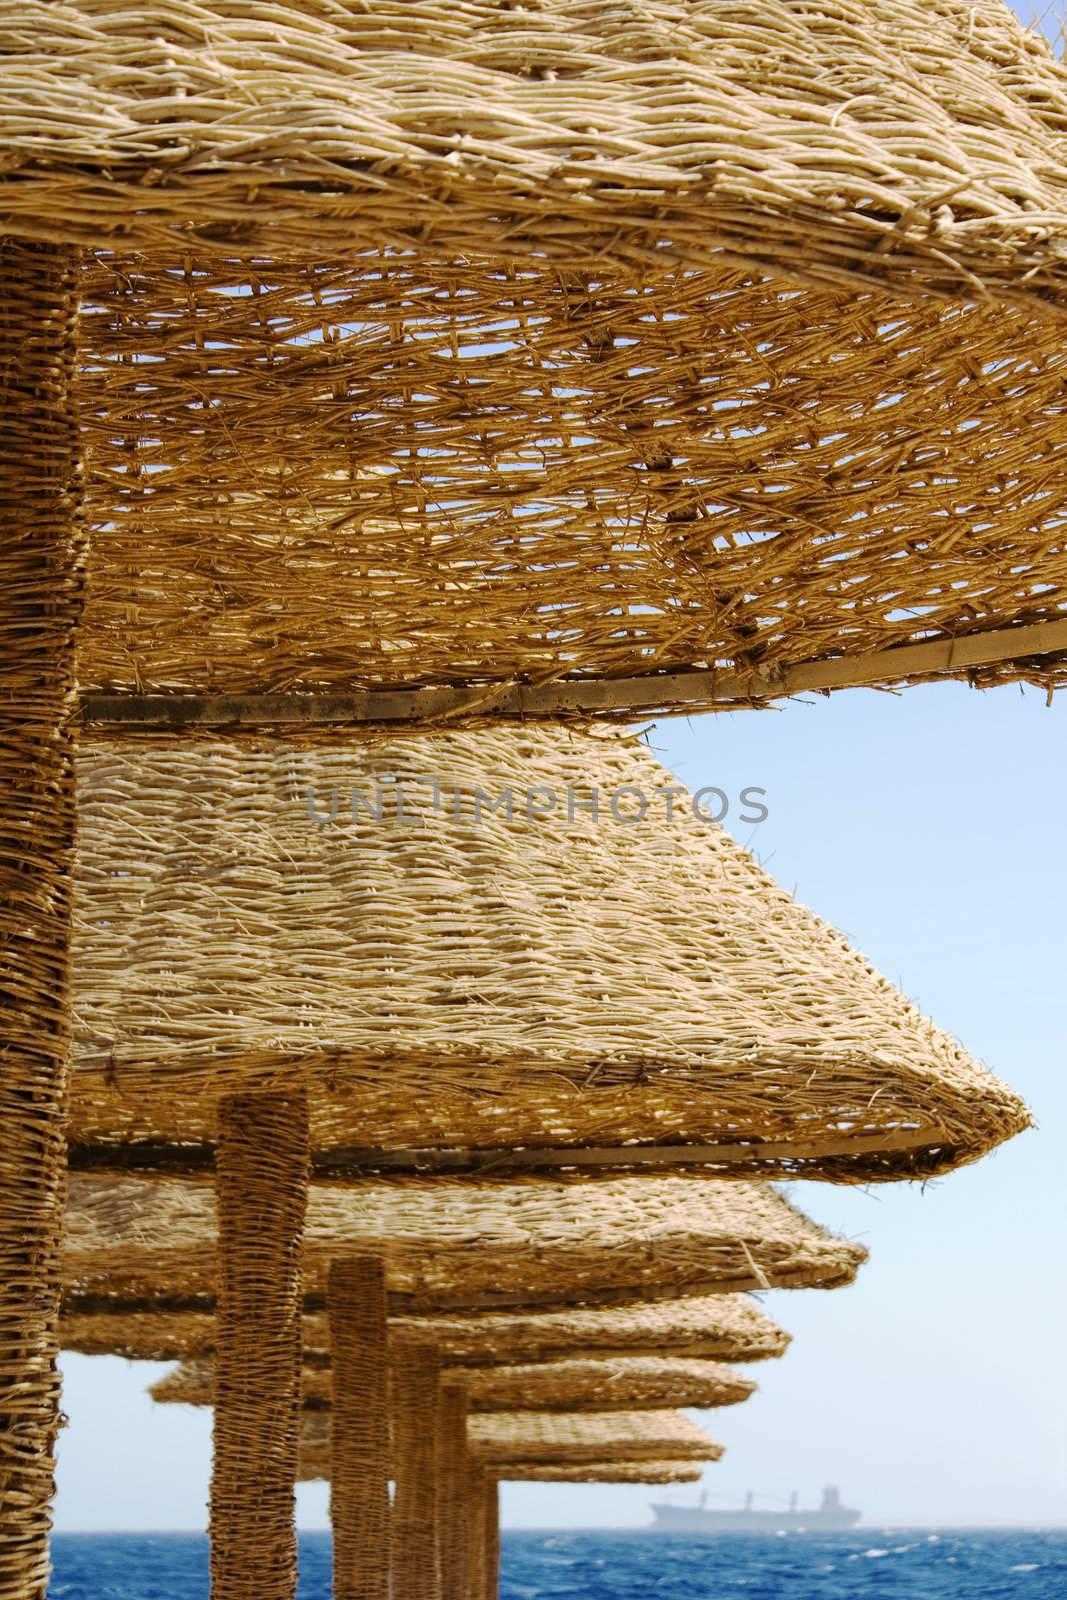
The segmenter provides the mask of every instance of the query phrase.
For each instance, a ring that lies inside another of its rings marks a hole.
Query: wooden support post
[[[394,1491],[392,1522],[392,1578],[394,1595],[405,1600],[441,1600],[437,1495],[437,1442],[440,1402],[440,1357],[435,1347],[429,1344],[414,1343],[395,1346],[392,1353]]]
[[[469,1473],[467,1434],[468,1400],[466,1386],[462,1379],[451,1375],[442,1387],[438,1431],[438,1518],[442,1600],[468,1600],[468,1520],[467,1500]]]
[[[294,1513],[299,1441],[301,1346],[301,1252],[308,1186],[309,1140],[307,1104],[303,1095],[267,1094],[229,1098],[220,1104],[217,1159],[218,1263],[216,1359],[214,1366],[214,1464],[210,1509],[212,1600],[296,1600],[297,1556]]]
[[[470,1600],[484,1600],[486,1585],[485,1559],[486,1553],[485,1513],[486,1509],[486,1472],[468,1452],[466,1503],[468,1539],[467,1574]]]
[[[333,1600],[389,1600],[390,1503],[389,1496],[390,1465],[387,1300],[384,1263],[377,1257],[355,1257],[332,1261],[328,1277],[329,1332],[332,1363],[331,1456],[331,1519],[333,1535]]]
[[[484,1594],[486,1600],[498,1600],[500,1584],[499,1484],[496,1477],[488,1472],[485,1477],[483,1522],[485,1538],[484,1573],[485,1581]]]
[[[43,1600],[48,1586],[48,1547],[59,1409],[57,1334],[59,1295],[58,1250],[65,1194],[65,1102],[70,1033],[69,957],[75,802],[70,721],[75,711],[75,635],[82,599],[83,540],[77,427],[73,407],[77,298],[76,257],[65,249],[0,241],[0,1600]]]

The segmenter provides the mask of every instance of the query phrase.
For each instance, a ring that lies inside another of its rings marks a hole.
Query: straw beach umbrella
[[[374,1189],[360,1171],[454,1166],[469,1173],[516,1145],[518,1165],[561,1164],[577,1172],[697,1161],[727,1171],[799,1169],[852,1178],[944,1169],[972,1156],[1026,1123],[1021,1103],[923,1019],[836,937],[790,901],[723,835],[701,824],[669,777],[635,740],[537,729],[523,738],[471,734],[380,743],[365,757],[367,778],[449,781],[456,838],[428,843],[425,817],[371,817],[359,842],[311,823],[294,758],[229,750],[85,756],[75,964],[78,1041],[71,1134],[75,1164],[197,1171],[210,1162],[217,1129],[223,1224],[223,1305],[246,1308],[220,1320],[218,1350],[247,1321],[251,1335],[220,1382],[215,1431],[237,1474],[253,1473],[250,1441],[271,1431],[245,1403],[231,1416],[227,1399],[253,1389],[252,1372],[277,1373],[283,1360],[256,1282],[269,1282],[293,1374],[299,1348],[299,1236],[307,1174],[347,1176],[363,1201]],[[582,799],[590,821],[567,814],[531,860],[528,824],[490,792],[535,775],[539,786]],[[656,829],[612,815],[612,838],[595,817],[599,792],[651,798],[664,813]],[[351,751],[337,746],[326,769],[328,802],[351,773]],[[445,1185],[434,1197],[435,1272],[445,1264]],[[536,1210],[554,1191],[517,1188],[515,1205]],[[520,1254],[513,1279],[525,1302],[537,1293]],[[459,1241],[470,1237],[469,1194],[458,1186]],[[448,1292],[463,1305],[462,1264],[452,1251]],[[762,1286],[746,1260],[733,1288]],[[507,1274],[496,1272],[491,1293],[507,1305]],[[656,1265],[656,1294],[673,1292],[674,1280]],[[632,1288],[597,1281],[603,1302]],[[254,979],[272,973],[269,996]]]
[[[426,1583],[435,1503],[432,1419],[439,1408],[440,1353],[402,1344],[388,1357],[387,1306],[431,1310],[442,1304],[617,1302],[719,1286],[725,1290],[754,1284],[831,1286],[850,1281],[865,1252],[822,1234],[768,1188],[689,1176],[668,1179],[642,1174],[596,1181],[412,1178],[313,1189],[305,1245],[305,1306],[328,1287],[334,1416],[335,1574],[340,1593],[355,1579],[385,1593],[381,1529],[388,1510],[388,1416],[391,1390],[397,1484],[394,1582],[404,1591]],[[185,1182],[74,1177],[63,1268],[73,1311],[135,1312],[148,1305],[208,1309],[214,1280],[214,1203],[211,1187]],[[216,1368],[212,1399],[241,1417],[275,1402],[268,1376],[253,1382],[245,1371],[237,1407],[226,1393],[227,1373]]]
[[[466,1424],[464,1446],[450,1438],[452,1460],[463,1462],[454,1480],[466,1502],[466,1518],[479,1517],[483,1537],[493,1541],[497,1532],[496,1483],[498,1478],[552,1479],[574,1481],[679,1481],[683,1463],[690,1462],[692,1478],[698,1477],[702,1463],[719,1459],[723,1450],[702,1429],[678,1411],[632,1412],[565,1414],[518,1413],[470,1419]],[[306,1413],[301,1424],[300,1473],[301,1479],[330,1478],[332,1468],[327,1429],[322,1418]],[[421,1594],[427,1592],[424,1575],[433,1570],[435,1560],[431,1539],[421,1549],[421,1565],[411,1559],[411,1541],[394,1537],[394,1555],[400,1554],[406,1579]],[[413,1431],[408,1446],[436,1464],[440,1458],[423,1429]],[[402,1474],[404,1457],[398,1443],[397,1472]],[[661,1476],[664,1460],[670,1460],[669,1479]],[[437,1506],[429,1505],[430,1521],[436,1521]],[[496,1568],[496,1553],[489,1558],[490,1573]],[[656,1475],[645,1480],[642,1471]]]
[[[573,1462],[604,1460],[681,1459],[718,1460],[723,1449],[708,1438],[706,1433],[682,1413],[671,1411],[583,1413],[572,1416],[525,1411],[491,1416],[472,1416],[467,1427],[473,1457],[490,1466],[501,1463]]]
[[[621,1307],[569,1307],[526,1312],[470,1312],[448,1316],[390,1317],[388,1339],[392,1347],[426,1339],[438,1353],[447,1395],[454,1404],[454,1378],[460,1375],[470,1404],[515,1407],[517,1393],[531,1397],[544,1379],[557,1394],[562,1376],[570,1399],[592,1368],[598,1393],[638,1376],[642,1386],[632,1403],[650,1405],[650,1379],[667,1405],[720,1403],[730,1391],[742,1399],[750,1384],[720,1362],[765,1360],[785,1353],[790,1338],[743,1295],[715,1295]],[[213,1399],[211,1364],[203,1356],[214,1347],[215,1321],[210,1312],[169,1310],[65,1313],[60,1327],[63,1349],[149,1360],[187,1359],[152,1388],[153,1397],[207,1405]],[[334,1496],[335,1548],[346,1572],[358,1573],[362,1586],[379,1568],[374,1551],[385,1548],[388,1506],[384,1485],[375,1491],[373,1442],[388,1403],[385,1394],[368,1392],[382,1372],[373,1368],[375,1329],[364,1327],[371,1344],[353,1348],[351,1316],[342,1323],[341,1356],[362,1366],[355,1402],[362,1414],[333,1448],[359,1450],[354,1484]],[[640,1478],[640,1468],[624,1464],[518,1470],[508,1476],[557,1478],[561,1481],[689,1481],[699,1476],[699,1467],[686,1463],[658,1463],[655,1477]],[[308,1312],[303,1318],[304,1395],[331,1396],[335,1374],[327,1368],[330,1338],[326,1315]],[[486,1484],[480,1467],[466,1490],[468,1517],[484,1517],[486,1497],[495,1502],[495,1479]],[[473,1536],[467,1559],[473,1573],[483,1535]],[[364,1322],[374,1277],[358,1297]],[[359,1494],[359,1476],[373,1481]],[[318,1476],[332,1477],[327,1460]],[[672,1386],[664,1396],[663,1378]]]
[[[595,1367],[601,1393],[605,1371],[615,1388],[637,1368],[644,1384],[635,1403],[650,1405],[648,1377],[663,1391],[662,1380],[690,1383],[695,1368],[721,1392],[722,1361],[758,1361],[783,1355],[790,1338],[744,1296],[718,1295],[621,1307],[586,1307],[390,1318],[386,1350],[381,1352],[371,1309],[381,1276],[371,1272],[358,1285],[355,1316],[350,1308],[335,1336],[343,1368],[342,1403],[361,1414],[332,1445],[348,1465],[347,1490],[333,1495],[335,1561],[340,1565],[342,1582],[351,1575],[366,1589],[369,1575],[385,1586],[378,1551],[385,1548],[388,1508],[384,1473],[378,1468],[387,1448],[381,1425],[388,1402],[383,1370],[390,1346],[425,1339],[436,1349],[444,1381],[462,1375],[469,1403],[516,1406],[516,1391],[530,1397],[545,1380],[557,1389],[561,1372],[571,1383]],[[179,1369],[153,1386],[154,1398],[209,1404],[213,1398],[211,1365],[202,1358],[215,1343],[214,1315],[205,1311],[142,1310],[80,1314],[66,1311],[61,1321],[62,1348],[148,1360],[186,1358]],[[656,1477],[640,1478],[641,1466],[601,1463],[593,1467],[522,1468],[507,1476],[557,1478],[561,1481],[689,1481],[699,1476],[699,1467],[686,1463],[656,1463]],[[332,1394],[337,1372],[326,1368],[330,1338],[326,1315],[309,1313],[303,1317],[304,1393]],[[487,1500],[495,1507],[496,1487],[478,1467],[465,1489],[468,1516],[483,1531]],[[712,1403],[716,1390],[670,1387],[666,1404]],[[484,1531],[473,1532],[466,1557],[472,1574],[484,1561]],[[746,1381],[731,1373],[729,1381],[740,1399]],[[333,1477],[326,1459],[318,1476]]]
[[[548,0],[517,27],[509,0],[479,0],[455,14],[436,5],[177,0],[154,12],[100,0],[28,1],[0,14],[0,588],[3,969],[5,1027],[0,1116],[7,1135],[0,1202],[0,1473],[12,1489],[0,1543],[0,1600],[44,1592],[52,1446],[68,994],[73,729],[322,728],[439,716],[629,715],[637,707],[736,704],[805,688],[958,676],[1055,684],[1064,676],[1062,298],[1067,188],[1054,154],[1066,103],[1064,69],[996,2],[880,0],[875,9],[818,15],[764,0],[741,29],[732,5],[660,0],[639,14]],[[301,1098],[288,1089],[229,1103],[220,1140],[224,1328],[290,1364],[282,1409],[295,1386],[301,1177],[309,1149]],[[290,1497],[279,1489],[260,1564],[224,1534],[239,1493],[225,1442],[219,1460],[214,1568],[218,1597],[292,1595]],[[253,1205],[264,1219],[274,1303],[250,1310]],[[922,29],[923,71],[908,42]]]
[[[393,1536],[392,1586],[422,1590],[434,1559],[427,1540],[436,1536],[444,1599],[465,1593],[471,1552],[467,1529],[473,1512],[483,1515],[487,1486],[480,1482],[481,1469],[468,1461],[469,1413],[531,1411],[595,1413],[602,1424],[607,1412],[734,1404],[750,1397],[755,1385],[718,1363],[651,1358],[545,1363],[533,1367],[472,1369],[446,1375],[429,1346],[399,1346],[399,1393],[392,1395],[391,1472],[397,1482],[397,1523]],[[350,1441],[331,1427],[331,1509],[344,1565],[366,1587],[369,1574],[378,1574],[385,1517],[368,1522],[364,1482],[346,1480],[338,1458]],[[159,1403],[212,1404],[213,1382],[209,1363],[186,1362],[152,1384],[149,1393]],[[320,1410],[332,1402],[330,1374],[305,1368],[302,1393],[305,1410]],[[415,1534],[414,1547],[402,1532],[407,1500],[419,1508],[411,1518]],[[434,1416],[437,1430],[432,1486],[428,1482]],[[519,1472],[536,1476],[536,1462],[523,1462]],[[387,1591],[389,1579],[383,1569],[377,1576],[377,1587]],[[412,1407],[404,1386],[415,1385],[418,1403]],[[366,1461],[366,1441],[357,1443],[361,1465]],[[352,1417],[347,1432],[361,1431],[359,1418]]]
[[[326,1305],[328,1276],[335,1262],[371,1255],[382,1260],[390,1310],[428,1313],[530,1306],[615,1305],[753,1288],[841,1286],[851,1282],[867,1254],[863,1247],[823,1231],[768,1186],[693,1177],[639,1174],[590,1182],[573,1178],[477,1179],[394,1177],[312,1189],[304,1245],[303,1309],[316,1310]],[[62,1269],[67,1304],[72,1311],[209,1310],[214,1300],[218,1261],[215,1199],[211,1185],[176,1181],[72,1176]]]
[[[757,2],[744,29],[726,4],[668,0],[638,18],[546,0],[517,27],[503,0],[481,0],[445,21],[434,6],[174,4],[165,18],[133,16],[99,0],[20,12],[2,31],[0,230],[44,248],[79,242],[94,252],[83,273],[81,402],[90,446],[89,510],[96,534],[82,673],[89,690],[252,696],[242,712],[261,722],[298,713],[263,698],[304,690],[382,690],[382,700],[335,707],[343,718],[427,714],[412,692],[441,685],[449,710],[624,709],[788,692],[798,671],[829,667],[830,685],[992,669],[992,676],[1056,676],[1065,646],[1062,548],[1053,537],[1062,503],[1049,475],[1065,437],[1057,391],[1067,185],[1053,157],[1067,95],[1065,70],[1004,6],[881,0],[873,11],[820,14]],[[125,707],[149,722],[212,715],[204,705]],[[993,631],[976,660],[953,645]],[[921,74],[905,41],[923,37]]]
[[[447,1367],[527,1364],[567,1360],[579,1355],[605,1360],[669,1352],[675,1358],[748,1363],[781,1357],[791,1338],[744,1295],[717,1294],[615,1307],[571,1307],[390,1318],[390,1335],[403,1339],[418,1335],[433,1342]],[[214,1314],[209,1311],[160,1309],[72,1311],[68,1305],[61,1317],[61,1348],[90,1355],[117,1355],[128,1359],[164,1361],[201,1359],[213,1353],[216,1336]],[[302,1318],[301,1337],[305,1359],[327,1360],[330,1344],[327,1314],[310,1312]]]
[[[588,1463],[510,1463],[497,1475],[500,1481],[645,1484],[662,1484],[700,1481],[704,1467],[699,1461],[607,1461]]]
[[[83,754],[79,762],[80,827],[74,956],[76,1037],[70,1136],[72,1163],[115,1168],[210,1169],[221,1098],[269,1093],[309,1095],[311,1168],[318,1178],[396,1168],[458,1170],[519,1165],[711,1164],[727,1172],[799,1173],[853,1182],[933,1174],[971,1159],[1028,1124],[1023,1103],[922,1015],[829,927],[794,902],[688,795],[637,737],[537,727],[522,731],[434,734],[300,752],[216,746],[185,751]]]
[[[699,1481],[705,1461],[718,1458],[722,1451],[700,1429],[679,1414],[659,1414],[664,1425],[658,1430],[646,1413],[632,1413],[624,1418],[614,1415],[614,1427],[585,1416],[557,1419],[563,1426],[553,1432],[559,1445],[558,1459],[548,1459],[543,1430],[538,1430],[536,1459],[507,1458],[507,1445],[497,1436],[492,1445],[492,1461],[486,1459],[484,1443],[468,1440],[466,1424],[461,1438],[445,1428],[440,1436],[447,1449],[437,1451],[439,1489],[447,1478],[449,1535],[439,1552],[445,1600],[468,1591],[474,1600],[497,1593],[499,1560],[498,1481],[666,1483]],[[331,1478],[332,1457],[320,1420],[306,1414],[301,1429],[300,1478],[304,1481]],[[681,1443],[677,1459],[646,1459],[650,1441],[664,1434]],[[529,1443],[529,1431],[513,1426],[523,1418],[508,1418],[508,1438],[523,1453]],[[603,1460],[587,1460],[579,1443],[588,1436],[606,1452]],[[443,1456],[452,1464],[449,1473],[439,1471]],[[433,1565],[424,1554],[422,1571]],[[462,1403],[455,1414],[462,1418]]]
[[[499,1481],[524,1482],[640,1484],[672,1484],[698,1482],[702,1476],[705,1463],[696,1460],[628,1461],[607,1460],[598,1462],[523,1462],[495,1465],[491,1471],[476,1463],[468,1463],[466,1490],[466,1586],[442,1587],[447,1600],[453,1595],[469,1594],[471,1600],[497,1596],[499,1586],[499,1506],[498,1485]],[[304,1482],[330,1478],[329,1451],[302,1442],[300,1476]]]
[[[580,1358],[522,1366],[497,1366],[466,1368],[450,1377],[461,1379],[471,1412],[500,1412],[534,1410],[575,1412],[644,1409],[709,1408],[739,1403],[751,1397],[755,1383],[722,1363],[675,1357],[665,1354],[602,1359]],[[159,1402],[205,1406],[213,1403],[213,1373],[211,1361],[184,1361],[150,1386],[151,1397]],[[327,1368],[304,1365],[300,1392],[304,1409],[324,1409],[332,1402],[332,1375]]]
[[[545,1464],[574,1466],[605,1461],[634,1463],[660,1459],[703,1461],[719,1459],[723,1450],[700,1427],[675,1409],[649,1411],[631,1410],[566,1414],[523,1411],[469,1417],[467,1425],[468,1446],[474,1459],[490,1469]],[[309,1411],[301,1421],[301,1468],[304,1476],[315,1463],[325,1466],[324,1452],[330,1440],[328,1419]]]

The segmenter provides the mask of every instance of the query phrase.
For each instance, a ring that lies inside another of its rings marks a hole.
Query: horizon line
[[[711,1532],[695,1536],[716,1539],[726,1537],[773,1538],[816,1533],[822,1538],[829,1534],[862,1533],[886,1530],[954,1532],[1067,1532],[1067,1519],[1057,1522],[1042,1521],[1034,1522],[920,1522],[904,1519],[863,1521],[852,1529],[825,1530],[800,1528],[791,1530]],[[560,1525],[556,1524],[501,1524],[501,1532],[565,1534],[588,1533],[654,1533],[659,1537],[664,1536],[664,1530],[653,1523],[643,1524],[623,1524]],[[53,1528],[53,1536],[155,1536],[165,1535],[209,1537],[207,1528]],[[331,1533],[329,1525],[297,1528],[297,1535]],[[667,1532],[666,1537],[678,1536]]]

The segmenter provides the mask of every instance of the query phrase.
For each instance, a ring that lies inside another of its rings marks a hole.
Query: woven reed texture
[[[1067,619],[1065,347],[1059,322],[988,304],[912,304],[862,293],[811,292],[725,273],[661,272],[634,283],[375,254],[342,268],[101,260],[87,279],[82,385],[94,545],[80,664],[85,689],[217,693],[607,681],[598,709],[621,717],[650,707],[624,680],[697,669],[734,677],[733,702],[774,691],[790,671],[918,644]],[[886,663],[872,681],[946,676],[987,685],[1024,678],[1051,688],[1067,680],[1062,638],[1046,658],[1007,642],[998,665]],[[656,708],[690,704],[665,681]]]
[[[836,1287],[852,1281],[867,1252],[822,1230],[768,1186],[725,1180],[637,1175],[596,1181],[535,1179],[524,1181],[408,1178],[311,1189],[303,1254],[305,1291],[322,1292],[328,1260],[347,1252],[383,1252],[387,1286],[405,1308],[429,1311],[461,1305],[618,1303],[772,1287]],[[74,1294],[113,1297],[143,1310],[166,1297],[184,1302],[178,1309],[208,1309],[215,1268],[215,1206],[211,1187],[173,1180],[116,1179],[73,1175],[62,1261],[65,1290]],[[184,1304],[198,1295],[204,1304]]]
[[[328,1376],[332,1409],[331,1430],[330,1518],[333,1537],[333,1600],[389,1600],[390,1503],[389,1494],[390,1463],[387,1298],[384,1267],[378,1256],[342,1258],[329,1263],[327,1293],[331,1366]]]
[[[643,1143],[722,1145],[719,1165],[860,1181],[928,1175],[972,1159],[1029,1123],[1023,1102],[926,1018],[825,924],[795,902],[727,835],[706,821],[712,801],[692,802],[644,744],[630,734],[544,728],[418,736],[315,750],[98,751],[79,757],[80,840],[76,886],[76,1047],[71,1140],[125,1157],[115,1146],[212,1139],[217,1093],[306,1083],[311,1099],[313,1148],[331,1160],[373,1134],[379,1149],[501,1150]],[[271,970],[270,995],[251,975]]]
[[[300,1253],[308,1184],[307,1109],[299,1094],[235,1097],[222,1103],[217,1163],[218,1245],[217,1347],[214,1368],[214,1446],[210,1520],[212,1600],[296,1600],[297,1562],[294,1508],[298,1462],[301,1292]]]
[[[477,1594],[480,1544],[473,1543],[483,1536],[482,1508],[477,1499],[479,1486],[486,1477],[509,1481],[601,1482],[635,1482],[640,1483],[698,1481],[704,1471],[703,1459],[575,1460],[496,1460],[489,1466],[467,1453],[471,1485],[469,1492],[472,1553],[467,1562],[472,1591]],[[330,1460],[326,1428],[321,1414],[309,1412],[304,1416],[301,1439],[300,1476],[302,1481],[329,1480]]]
[[[614,1308],[568,1308],[528,1313],[487,1312],[460,1317],[421,1318],[418,1325],[432,1339],[449,1365],[524,1364],[565,1359],[581,1355],[605,1359],[636,1354],[669,1353],[674,1356],[745,1363],[782,1356],[790,1343],[790,1335],[768,1318],[754,1301],[739,1295],[717,1294]],[[412,1323],[400,1317],[392,1324],[399,1335],[405,1333]],[[199,1350],[169,1350],[159,1359],[170,1359]],[[84,1331],[90,1335],[93,1324],[85,1318]]]
[[[398,1348],[392,1370],[392,1418],[394,1453],[394,1488],[391,1527],[393,1593],[411,1600],[441,1600],[440,1528],[437,1486],[437,1456],[441,1403],[440,1364],[433,1346],[411,1344]]]
[[[75,791],[68,723],[75,708],[73,644],[81,604],[84,549],[79,496],[79,456],[72,392],[77,301],[75,262],[67,251],[0,242],[0,856],[0,1252],[0,1600],[43,1600],[48,1583],[48,1540],[60,1385],[56,1366],[59,1289],[58,1252],[65,1178],[64,1109],[70,1041],[69,956]]]
[[[613,1308],[570,1308],[529,1312],[475,1312],[462,1315],[392,1319],[393,1332],[402,1337],[417,1333],[434,1343],[448,1367],[528,1364],[586,1356],[603,1359],[668,1352],[678,1358],[749,1362],[781,1357],[791,1338],[745,1296],[719,1294]],[[60,1317],[62,1348],[90,1355],[111,1354],[139,1360],[174,1361],[205,1357],[215,1349],[215,1319],[210,1312],[162,1310],[84,1312],[64,1310]],[[324,1317],[309,1312],[303,1319],[303,1348],[314,1359],[331,1348]]]
[[[470,1412],[508,1412],[517,1410],[584,1411],[671,1409],[682,1407],[718,1407],[743,1402],[755,1392],[756,1384],[724,1364],[659,1354],[598,1360],[586,1357],[526,1366],[473,1367],[453,1371],[444,1386],[446,1395],[459,1383]],[[158,1402],[210,1405],[213,1397],[212,1362],[202,1359],[183,1362],[152,1385],[149,1393]],[[303,1404],[315,1408],[336,1404],[337,1374],[317,1363],[304,1365],[301,1382]],[[349,1407],[339,1431],[343,1437],[366,1406]],[[381,1394],[386,1394],[384,1354],[379,1363],[382,1375]],[[335,1488],[339,1480],[336,1466],[330,1471]]]
[[[467,1381],[471,1412],[529,1410],[594,1411],[691,1407],[717,1407],[743,1402],[755,1392],[756,1384],[721,1363],[668,1356],[617,1357],[610,1360],[576,1359],[554,1363],[470,1370]]]
[[[601,1413],[561,1414],[524,1411],[490,1416],[474,1415],[468,1421],[469,1446],[478,1460],[487,1465],[548,1461],[558,1463],[606,1460],[678,1459],[718,1460],[723,1449],[683,1413],[670,1411],[634,1411]]]
[[[1062,290],[1067,184],[1052,155],[1067,107],[1067,79],[1048,47],[997,0],[881,0],[861,8],[835,1],[815,10],[771,0],[738,9],[723,0],[652,0],[638,8],[547,0],[517,16],[506,0],[478,0],[459,9],[433,0],[354,3],[177,0],[147,13],[106,0],[30,1],[4,18],[0,132],[5,154],[0,220],[35,237],[177,245],[188,254],[240,248],[308,256],[370,243],[414,244],[422,254],[548,256],[550,266],[645,269],[660,255],[706,265],[724,257],[818,281],[950,290],[979,287],[1045,302]]]
[[[498,1477],[507,1481],[528,1481],[545,1482],[666,1484],[699,1481],[703,1474],[703,1464],[699,1462],[667,1461],[614,1462],[610,1461],[570,1464],[533,1463],[508,1466],[499,1470]]]
[[[469,1566],[468,1532],[469,1520],[468,1504],[469,1470],[467,1439],[468,1402],[465,1386],[443,1382],[441,1392],[438,1437],[438,1479],[439,1547],[442,1600],[468,1600]]]

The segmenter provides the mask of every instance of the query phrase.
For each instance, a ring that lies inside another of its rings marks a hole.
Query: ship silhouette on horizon
[[[838,1488],[831,1485],[824,1489],[819,1508],[799,1509],[797,1492],[793,1493],[787,1510],[755,1508],[753,1492],[748,1491],[743,1508],[707,1508],[707,1491],[702,1493],[697,1507],[653,1502],[653,1531],[699,1533],[774,1533],[788,1531],[831,1531],[851,1528],[860,1521],[863,1512],[842,1505]]]

